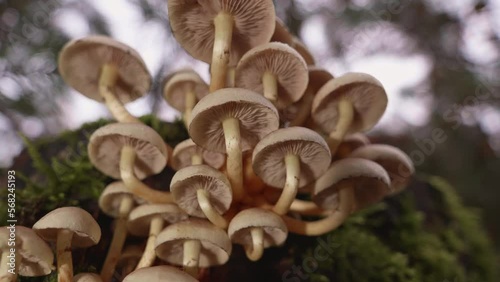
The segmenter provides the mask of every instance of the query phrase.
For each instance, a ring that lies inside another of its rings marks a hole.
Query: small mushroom
[[[338,146],[346,134],[351,134],[369,130],[376,124],[383,114],[387,106],[387,96],[383,87],[378,80],[368,74],[358,73],[348,73],[340,77],[335,78],[326,83],[319,91],[313,100],[312,111],[312,116],[317,125],[319,125],[325,133],[329,134],[328,142],[332,153],[336,152]]]
[[[175,170],[179,170],[185,167],[192,165],[196,165],[205,163],[209,165],[214,168],[219,169],[224,165],[225,161],[225,157],[223,154],[211,151],[205,150],[192,141],[192,139],[188,139],[179,143],[174,149],[172,155],[173,159],[172,162],[172,166]]]
[[[360,133],[354,133],[356,134],[347,135],[338,146],[336,153],[334,157],[334,160],[342,159],[348,157],[353,151],[357,150],[357,149],[370,144],[370,141],[364,134]]]
[[[123,282],[135,282],[139,281],[156,282],[197,282],[199,281],[184,272],[174,267],[162,265],[161,266],[157,266],[138,269],[126,276],[123,280]]]
[[[116,221],[110,246],[100,274],[103,281],[106,282],[110,281],[113,275],[117,263],[127,236],[127,224],[128,217],[134,206],[139,200],[126,188],[124,183],[120,181],[116,181],[107,186],[99,198],[99,206],[102,211],[109,216],[116,218]]]
[[[208,94],[208,86],[197,73],[192,70],[181,70],[171,75],[165,83],[163,90],[163,96],[172,107],[183,113],[183,118],[187,128],[190,119],[192,110],[198,100]]]
[[[309,129],[301,127],[292,127],[277,130],[269,134],[260,141],[256,146],[253,153],[253,167],[256,174],[267,184],[274,187],[284,187],[280,197],[273,210],[277,214],[282,215],[287,213],[298,191],[299,187],[302,187],[315,180],[327,170],[331,160],[330,152],[326,143],[320,135]]]
[[[228,233],[233,243],[239,244],[244,246],[247,257],[253,261],[257,261],[262,257],[264,248],[280,245],[284,243],[287,237],[288,233],[287,227],[281,218],[276,214],[274,212],[258,208],[252,208],[241,211],[231,221],[229,226]]]
[[[233,200],[240,201],[244,196],[242,168],[242,152],[251,149],[262,137],[279,128],[279,117],[276,108],[266,99],[261,95],[249,90],[237,88],[229,88],[216,91],[200,100],[193,110],[192,117],[189,127],[189,133],[193,141],[200,146],[208,150],[227,154],[227,172],[233,191]]]
[[[130,47],[109,37],[101,36],[90,36],[74,40],[65,45],[60,53],[58,61],[60,73],[65,82],[87,97],[100,102],[104,102],[118,122],[141,122],[126,110],[123,104],[140,98],[148,92],[151,85],[151,77],[144,62],[138,53]]]
[[[63,207],[54,210],[45,215],[33,225],[33,230],[42,238],[46,241],[52,242],[56,242],[58,279],[59,282],[71,282],[73,278],[73,268],[71,248],[86,248],[97,244],[101,237],[101,230],[98,224],[92,216],[86,211],[80,208],[74,207]]]
[[[406,187],[415,171],[413,163],[409,157],[402,151],[398,148],[389,145],[377,144],[372,145],[368,145],[360,148],[351,153],[348,157],[362,158],[374,161],[383,167],[387,171],[391,181],[392,194],[400,192]]]
[[[229,210],[232,200],[232,191],[229,181],[225,175],[219,171],[206,165],[193,165],[180,170],[173,176],[170,188],[176,203],[188,214],[192,216],[200,217],[209,219],[213,224],[223,229],[227,228],[227,220],[222,215]]]
[[[306,64],[301,55],[288,45],[277,42],[272,42],[255,47],[246,53],[239,62],[236,68],[235,86],[251,90],[262,94],[275,105],[278,109],[282,109],[299,100],[302,96],[308,84],[308,73]]]
[[[204,220],[191,218],[191,219],[170,225],[163,230],[158,236],[156,243],[156,253],[159,258],[171,264],[183,266],[185,271],[194,277],[198,277],[198,268],[215,266],[225,264],[228,260],[232,250],[232,246],[231,241],[225,231],[215,226],[208,221]]]
[[[101,282],[103,281],[100,276],[94,273],[80,273],[76,275],[75,275],[73,279],[73,282]]]
[[[121,269],[121,275],[122,279],[119,280],[121,280],[135,269],[142,256],[144,252],[144,248],[138,245],[127,245],[122,252],[117,264],[117,268]]]
[[[148,236],[146,247],[143,255],[136,268],[148,267],[152,265],[156,257],[154,249],[157,236],[164,227],[165,223],[170,224],[187,219],[187,214],[185,213],[174,204],[150,204],[137,207],[130,213],[127,225],[129,231],[132,235],[144,237]]]
[[[164,168],[168,159],[168,154],[166,146],[162,138],[151,128],[141,123],[112,123],[98,129],[91,135],[88,146],[89,159],[95,167],[103,173],[113,178],[122,180],[129,191],[138,197],[152,203],[173,203],[170,193],[158,191],[149,187],[140,180],[148,176],[161,172]]]
[[[275,13],[273,1],[269,0],[251,0],[247,1],[231,0],[208,0],[203,2],[179,0],[168,0],[168,13],[173,33],[177,40],[189,54],[195,58],[211,64],[211,77],[210,92],[224,88],[227,74],[227,66],[235,66],[243,54],[253,47],[269,42],[274,30],[275,20]]]

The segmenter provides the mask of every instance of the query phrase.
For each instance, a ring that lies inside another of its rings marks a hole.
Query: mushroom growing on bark
[[[61,207],[50,212],[37,221],[33,226],[33,230],[42,238],[46,241],[52,242],[56,242],[56,246],[58,279],[59,282],[71,282],[73,279],[73,268],[71,248],[86,248],[97,244],[101,237],[101,230],[98,224],[92,216],[86,211],[80,208],[74,207]]]
[[[130,47],[109,37],[95,35],[71,41],[65,45],[59,55],[59,71],[64,81],[79,92],[89,98],[100,102],[104,102],[116,120],[120,122],[141,122],[126,110],[123,104],[133,101],[143,96],[148,92],[151,85],[151,77],[144,62],[138,53]]]
[[[211,64],[211,75],[210,92],[223,88],[226,80],[228,66],[235,66],[243,54],[253,47],[269,42],[274,30],[275,20],[275,13],[273,0],[249,0],[245,1],[235,0],[212,0],[200,1],[168,0],[168,14],[171,28],[176,39],[189,54],[195,58]]]

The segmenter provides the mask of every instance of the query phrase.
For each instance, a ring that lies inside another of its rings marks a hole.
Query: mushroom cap
[[[123,262],[130,259],[135,259],[138,261],[142,256],[144,252],[144,247],[142,247],[138,245],[126,245],[121,253],[118,263],[118,265]]]
[[[259,208],[251,208],[239,212],[231,221],[228,228],[228,233],[233,243],[247,246],[252,244],[251,228],[255,227],[259,227],[263,229],[264,233],[264,247],[276,246],[284,243],[288,235],[288,229],[282,218],[273,212]]]
[[[199,240],[201,244],[199,267],[207,267],[225,264],[228,260],[232,250],[232,246],[231,241],[225,231],[215,226],[206,220],[191,218],[189,220],[183,221],[167,226],[157,237],[155,250],[158,257],[172,264],[179,265],[183,265],[183,245],[186,240]]]
[[[97,274],[93,273],[79,273],[73,277],[73,282],[102,282],[102,281],[101,277]]]
[[[395,193],[404,189],[408,184],[411,179],[412,174],[414,174],[415,170],[413,163],[407,154],[398,148],[389,145],[379,144],[375,144],[362,147],[349,154],[349,157],[354,157],[372,160],[380,165],[387,171],[391,181],[391,186]]]
[[[173,159],[172,162],[172,166],[175,170],[179,170],[185,167],[192,165],[191,157],[195,154],[200,154],[202,157],[204,162],[214,168],[219,169],[224,165],[225,161],[225,155],[215,152],[205,150],[194,143],[190,138],[179,143],[174,149],[172,155]]]
[[[315,61],[314,57],[310,52],[306,46],[296,37],[295,36],[291,45],[301,56],[304,60],[305,60],[306,64],[310,66],[315,65]]]
[[[128,190],[125,185],[122,181],[116,181],[109,184],[100,195],[98,204],[101,210],[107,215],[111,217],[115,218],[119,217],[119,211],[122,200],[127,197],[131,197],[135,203],[139,203],[141,200]]]
[[[106,64],[113,64],[118,68],[119,77],[114,89],[114,93],[118,99],[123,103],[127,103],[143,96],[149,91],[152,79],[142,58],[134,49],[109,37],[97,35],[94,35],[71,41],[65,45],[59,55],[58,64],[59,71],[64,81],[79,92],[89,98],[100,102],[104,102],[103,98],[99,93],[99,81],[102,67]]]
[[[53,267],[54,255],[50,246],[31,229],[26,227],[17,225],[15,226],[17,255],[21,256],[18,272],[20,275],[30,277],[42,276],[50,274]],[[10,235],[10,231],[6,226],[0,227],[0,234],[1,248],[0,252],[7,250],[13,247],[7,244]]]
[[[135,176],[139,179],[143,179],[148,176],[161,172],[167,164],[168,155],[166,146],[162,138],[158,133],[148,126],[141,123],[112,123],[99,128],[94,132],[90,138],[88,146],[88,151],[90,160],[95,167],[103,173],[116,179],[120,179],[120,169],[119,165],[121,154],[121,149],[125,146],[133,146],[137,155],[134,165]]]
[[[198,100],[202,98],[207,95],[209,90],[207,85],[199,75],[195,72],[191,70],[182,70],[173,74],[169,78],[165,83],[163,90],[163,95],[169,104],[171,106],[181,112],[185,112],[186,95],[188,91],[192,91],[195,93]]]
[[[255,47],[247,52],[241,59],[236,67],[235,86],[254,91],[258,93],[263,93],[263,76],[266,71],[271,73],[276,77],[278,84],[278,95],[276,103],[277,109],[282,109],[291,104],[298,101],[302,96],[307,86],[309,77],[306,63],[299,53],[286,44],[277,42],[272,42]]]
[[[249,0],[245,1],[233,0],[215,0],[205,1],[183,0],[168,0],[168,13],[171,28],[176,39],[189,54],[195,58],[211,64],[215,33],[214,19],[219,13],[224,12],[233,16],[233,28],[230,52],[229,65],[235,66],[243,54],[253,47],[269,42],[274,30],[275,24],[275,12],[272,0]]]
[[[326,172],[316,181],[313,196],[313,201],[321,208],[327,210],[335,210],[339,205],[339,198],[338,193],[340,188],[345,187],[343,181],[349,181],[349,187],[343,189],[354,189],[355,206],[358,210],[373,204],[382,200],[386,195],[390,193],[390,180],[388,174],[381,166],[374,162],[369,160],[358,158],[348,158],[334,162]]]
[[[73,232],[73,236],[71,246],[78,248],[86,248],[95,245],[100,241],[101,235],[101,230],[95,219],[86,211],[77,207],[63,207],[54,210],[48,213],[36,222],[33,226],[33,230],[42,238],[46,241],[55,242],[57,238],[58,231],[63,230],[68,230]]]
[[[165,221],[171,224],[184,220],[188,218],[187,214],[183,211],[175,204],[146,204],[137,207],[130,212],[129,217],[127,223],[127,228],[130,233],[135,236],[144,237],[148,236],[150,228],[150,224],[153,219],[159,216]]]
[[[192,114],[192,118],[189,125],[189,134],[194,142],[205,149],[222,153],[226,153],[226,149],[224,133],[222,124],[224,120],[231,117],[239,120],[241,140],[241,147],[243,151],[251,149],[265,136],[269,133],[279,128],[279,116],[275,106],[263,96],[252,91],[239,88],[225,88],[214,92],[200,100],[193,110]]]
[[[161,266],[156,266],[137,269],[129,274],[124,278],[123,282],[135,282],[139,281],[156,282],[198,282],[198,280],[194,278],[185,272],[174,267],[170,266],[160,265]]]
[[[379,81],[370,75],[361,73],[348,73],[340,77],[331,80],[324,85],[315,96],[312,107],[312,116],[314,120],[325,132],[330,133],[335,131],[339,117],[338,108],[338,103],[342,98],[347,99],[352,103],[354,110],[354,117],[350,127],[347,133],[350,134],[362,131],[370,130],[379,120],[382,116],[387,106],[388,101],[386,93],[383,87]]]
[[[344,158],[350,155],[353,151],[357,150],[357,149],[367,145],[370,144],[370,140],[364,134],[360,133],[357,133],[346,136],[339,145],[336,152],[335,157]]]
[[[294,37],[290,32],[283,21],[277,17],[276,16],[275,23],[275,29],[270,41],[273,42],[279,42],[284,43],[289,45],[293,45]]]
[[[220,214],[224,214],[230,207],[232,200],[232,191],[230,183],[225,174],[207,165],[192,165],[184,168],[178,171],[173,177],[171,181],[170,190],[177,205],[189,215],[204,218],[206,217],[200,207],[197,197],[197,190],[202,189],[208,192],[210,201],[215,210]]]
[[[255,173],[268,185],[279,188],[283,188],[286,180],[286,172],[285,157],[289,154],[294,154],[300,157],[300,172],[299,187],[303,187],[316,179],[326,171],[331,161],[331,156],[329,148],[322,136],[315,132],[307,128],[301,127],[290,127],[277,130],[269,134],[258,143],[253,152],[253,168]]]

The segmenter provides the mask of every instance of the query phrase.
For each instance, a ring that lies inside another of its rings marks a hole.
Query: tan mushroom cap
[[[155,250],[158,257],[172,264],[179,265],[183,265],[183,243],[187,240],[199,240],[201,244],[199,267],[207,267],[225,264],[228,260],[232,250],[232,246],[231,241],[225,231],[215,226],[206,220],[190,218],[191,219],[170,225],[163,230],[157,237]]]
[[[276,103],[277,108],[281,109],[299,100],[302,96],[307,86],[309,77],[306,63],[302,58],[299,53],[288,45],[277,42],[272,42],[255,47],[246,53],[239,62],[236,68],[235,86],[251,90],[263,94],[263,82],[262,77],[266,71],[270,72],[276,77],[278,84],[278,95]]]
[[[127,224],[127,228],[130,233],[135,236],[144,237],[148,236],[150,227],[150,224],[153,219],[159,216],[165,221],[171,224],[187,219],[187,214],[183,211],[175,204],[146,204],[137,207],[130,212],[129,217]]]
[[[370,144],[370,140],[364,134],[360,133],[357,133],[346,136],[339,145],[336,152],[335,157],[344,158],[350,155],[353,151],[357,150],[357,149],[367,145]]]
[[[229,224],[228,233],[233,243],[247,246],[252,244],[251,228],[255,227],[259,227],[263,229],[264,233],[264,248],[280,245],[284,243],[288,235],[288,230],[283,220],[276,214],[274,212],[258,208],[251,208],[242,211],[233,218]]]
[[[332,210],[337,209],[339,205],[339,198],[338,193],[345,181],[349,181],[347,189],[354,189],[355,207],[358,210],[378,202],[390,193],[390,180],[388,174],[381,166],[374,162],[369,160],[357,158],[348,158],[334,162],[326,172],[316,181],[314,189],[313,200],[321,209]]]
[[[174,267],[170,266],[160,265],[162,266],[157,266],[142,268],[136,270],[129,274],[124,278],[123,282],[135,282],[139,281],[150,282],[199,282],[197,280],[185,272],[178,269]]]
[[[34,230],[26,227],[17,225],[15,227],[17,255],[21,256],[18,272],[21,276],[31,277],[42,276],[50,274],[53,267],[54,255],[52,250],[46,242],[36,234]],[[0,240],[1,249],[8,250],[15,246],[8,246],[10,232],[6,225],[0,228]]]
[[[106,64],[112,64],[116,66],[119,73],[119,77],[114,92],[117,98],[123,103],[127,103],[143,96],[149,91],[151,84],[151,77],[144,62],[139,54],[132,48],[111,38],[97,35],[95,35],[71,41],[65,45],[59,55],[59,71],[65,82],[78,91],[89,98],[101,102],[105,101],[99,93],[99,80],[101,72],[101,68]]]
[[[171,181],[170,190],[177,205],[189,215],[204,218],[206,217],[199,204],[197,198],[197,190],[201,189],[207,191],[209,195],[210,202],[216,211],[220,214],[224,214],[230,207],[232,200],[232,192],[231,185],[227,177],[221,172],[207,165],[192,165],[184,168],[178,171],[173,177]]]
[[[102,281],[101,277],[97,274],[93,273],[79,273],[73,277],[73,282],[102,282]]]
[[[314,57],[310,52],[306,46],[296,37],[294,37],[293,42],[291,45],[301,56],[305,61],[307,65],[312,66],[310,65],[315,65],[315,61]]]
[[[175,170],[179,170],[192,164],[191,157],[195,154],[200,154],[204,162],[214,168],[219,169],[224,165],[225,161],[225,155],[215,152],[205,150],[194,143],[191,139],[187,139],[178,144],[174,149],[172,155],[173,159],[172,162],[172,166]]]
[[[274,32],[272,36],[270,41],[273,42],[279,42],[284,43],[289,45],[293,45],[294,37],[290,32],[283,21],[277,17],[276,18],[275,27]]]
[[[173,74],[166,82],[163,88],[163,95],[169,104],[171,106],[179,111],[184,112],[185,108],[186,98],[186,94],[188,91],[192,91],[195,93],[198,100],[202,98],[207,95],[209,90],[207,85],[199,75],[195,72],[191,70],[182,70]]]
[[[120,179],[120,169],[119,165],[121,153],[121,149],[126,145],[134,147],[137,155],[134,167],[135,176],[139,179],[143,179],[148,176],[161,172],[167,164],[167,148],[162,138],[158,133],[148,126],[140,123],[112,123],[97,129],[90,138],[88,146],[88,151],[90,160],[95,167],[103,173],[116,179]]]
[[[275,14],[274,5],[271,0],[249,0],[245,1],[233,0],[210,0],[204,1],[168,0],[168,14],[172,30],[175,37],[182,47],[192,56],[207,63],[211,63],[215,35],[214,18],[221,12],[225,12],[233,16],[234,23],[230,53],[229,65],[235,66],[241,56],[253,47],[269,42],[274,30],[275,22]]]
[[[138,245],[126,245],[122,252],[119,260],[117,265],[122,265],[120,264],[130,259],[134,259],[138,261],[142,256],[144,252],[144,247],[142,247]]]
[[[141,199],[137,197],[126,188],[125,184],[121,181],[116,181],[109,184],[100,195],[98,203],[101,210],[107,215],[116,219],[119,215],[119,211],[122,200],[127,197],[131,197],[135,203],[140,203]]]
[[[243,151],[251,149],[265,136],[279,127],[279,116],[275,107],[264,96],[249,90],[238,88],[225,88],[214,92],[200,100],[193,110],[189,128],[189,134],[194,142],[205,149],[222,153],[226,153],[225,140],[222,123],[226,118],[231,117],[235,118],[240,121],[241,147]]]
[[[350,127],[347,133],[353,133],[370,130],[379,120],[382,116],[387,106],[388,101],[386,93],[383,87],[379,81],[370,75],[361,73],[348,73],[340,77],[331,80],[322,87],[317,94],[313,102],[312,109],[312,116],[314,120],[327,134],[335,131],[339,117],[338,110],[338,104],[342,97],[352,102],[354,110],[354,117]]]
[[[100,241],[101,235],[101,230],[95,219],[86,211],[77,207],[64,207],[53,210],[44,216],[33,225],[33,230],[42,238],[46,241],[55,242],[57,239],[58,230],[68,230],[73,232],[73,236],[71,246],[78,248],[85,248],[95,245]]]
[[[290,127],[277,130],[268,135],[258,143],[253,152],[253,167],[256,174],[268,185],[279,188],[284,188],[286,177],[286,168],[284,159],[286,155],[291,154],[298,155],[300,160],[300,172],[299,187],[302,187],[313,181],[323,174],[328,168],[331,161],[331,156],[329,148],[322,136],[315,132],[307,128],[301,127]]]
[[[391,181],[391,186],[396,193],[404,189],[408,184],[415,171],[414,165],[409,156],[398,148],[389,145],[379,144],[374,144],[373,145],[369,145],[360,148],[351,153],[350,157],[362,158],[371,160],[379,164],[387,171]]]

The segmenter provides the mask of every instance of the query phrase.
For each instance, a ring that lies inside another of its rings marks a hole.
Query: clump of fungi
[[[222,265],[228,261],[234,244],[242,245],[249,259],[255,262],[261,258],[266,248],[282,245],[290,232],[307,236],[318,236],[336,229],[353,213],[404,189],[414,171],[410,158],[398,149],[387,145],[371,144],[362,133],[372,129],[387,107],[387,95],[381,83],[369,74],[351,72],[337,77],[314,65],[314,59],[305,46],[291,34],[276,16],[272,0],[219,0],[195,1],[168,0],[169,22],[175,37],[192,57],[210,64],[211,81],[207,84],[190,68],[169,75],[163,84],[164,98],[181,113],[191,138],[172,148],[151,128],[129,113],[123,105],[148,93],[152,78],[138,53],[128,46],[107,37],[91,36],[72,41],[65,46],[59,57],[59,71],[66,82],[87,97],[105,103],[117,122],[100,128],[91,135],[88,146],[90,160],[99,171],[117,180],[106,188],[99,201],[102,211],[116,219],[112,242],[100,275],[79,275],[74,281],[111,281],[114,273],[125,281],[197,281],[200,268]],[[55,209],[33,225],[33,231],[22,229],[19,237],[20,275],[47,275],[51,270],[53,257],[40,237],[57,245],[57,267],[59,281],[71,281],[73,277],[71,247],[87,247],[100,241],[100,229],[89,214],[77,207]],[[168,191],[154,190],[141,180],[163,170],[167,165],[176,171]],[[124,245],[127,235],[144,237],[145,248]],[[37,265],[25,266],[23,260],[37,255]],[[297,215],[313,215],[321,218],[315,221],[303,221]],[[312,201],[298,200],[297,194],[309,195]],[[157,258],[171,266],[153,266]],[[6,275],[13,282],[15,277]]]

